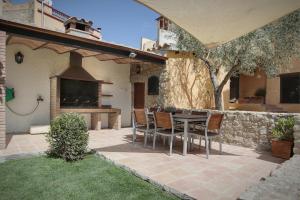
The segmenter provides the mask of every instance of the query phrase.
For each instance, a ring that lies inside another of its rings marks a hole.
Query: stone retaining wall
[[[300,114],[292,113],[276,113],[264,112],[242,111],[224,111],[223,113],[225,114],[222,126],[222,130],[224,134],[224,143],[232,144],[247,147],[254,148],[258,150],[270,150],[271,146],[270,142],[271,140],[271,130],[274,128],[276,120],[281,117],[292,116],[296,117],[296,123],[299,123],[295,127],[295,133],[297,133],[297,136],[295,136],[295,145],[294,152],[300,154]]]
[[[227,143],[235,144],[247,147],[255,148],[259,150],[270,150],[271,146],[270,144],[271,136],[271,132],[275,125],[276,120],[281,117],[290,116],[294,116],[297,114],[279,113],[257,112],[230,111],[225,111],[225,117],[223,121],[222,129],[224,133],[224,141]]]
[[[300,155],[300,116],[296,116],[298,117],[295,117],[296,121],[294,128],[294,146],[293,150],[294,154],[296,154]]]

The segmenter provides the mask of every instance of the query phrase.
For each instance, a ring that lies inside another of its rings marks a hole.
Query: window
[[[148,80],[148,95],[158,95],[159,93],[159,78],[156,76],[151,76]]]
[[[76,23],[76,29],[80,30],[85,31],[85,25],[84,24]]]
[[[283,103],[292,103],[299,104],[300,102],[300,73],[293,73],[291,74],[285,74],[280,76],[280,102]]]
[[[235,76],[237,77],[231,77],[230,80],[230,101],[234,101],[238,99],[239,99],[239,76]]]
[[[160,29],[169,30],[170,21],[167,19],[163,17],[162,16],[159,20],[159,23]]]

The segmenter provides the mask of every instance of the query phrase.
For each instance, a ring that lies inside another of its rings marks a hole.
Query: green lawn
[[[20,200],[47,199],[105,199],[153,199],[157,200],[172,199],[176,199],[175,197],[144,181],[94,155],[90,155],[78,162],[70,163],[64,161],[60,159],[56,159],[44,157],[36,157],[24,159],[8,161],[4,163],[0,164],[0,200],[8,199],[11,200],[16,199]]]

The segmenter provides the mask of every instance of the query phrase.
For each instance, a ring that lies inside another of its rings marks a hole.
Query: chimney
[[[78,80],[91,81],[97,81],[94,77],[85,70],[82,66],[82,55],[76,52],[72,51],[71,53],[70,51],[70,57],[69,66],[60,76],[61,78]]]

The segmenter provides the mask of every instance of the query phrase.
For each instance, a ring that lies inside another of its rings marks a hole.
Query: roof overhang
[[[124,64],[149,63],[153,64],[164,65],[167,59],[166,57],[123,46],[101,41],[94,40],[58,32],[40,28],[0,19],[0,31],[5,31],[8,35],[7,44],[23,44],[29,46],[31,49],[36,50],[42,48],[46,48],[51,49],[55,51],[60,54],[67,53],[73,51],[79,53],[84,57],[94,56],[101,61],[105,61],[112,60],[119,64]],[[134,52],[134,57],[128,56]]]
[[[191,34],[208,47],[212,47],[230,41],[265,25],[291,12],[300,8],[300,0],[135,0],[146,6],[167,18]]]

